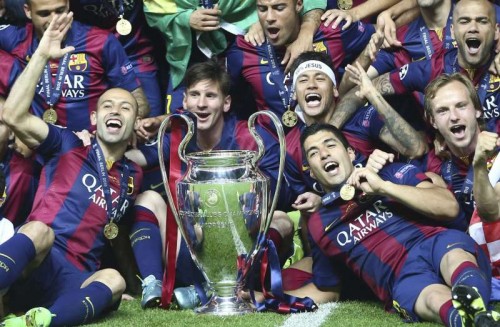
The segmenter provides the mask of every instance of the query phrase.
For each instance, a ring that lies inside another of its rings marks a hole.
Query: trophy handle
[[[179,145],[178,152],[179,157],[186,165],[188,162],[185,156],[185,152],[187,145],[191,139],[194,133],[194,123],[192,119],[188,115],[178,114],[172,114],[167,116],[161,124],[158,133],[157,137],[159,156],[160,162],[160,166],[162,173],[166,170],[164,168],[163,153],[163,136],[172,117],[179,117],[183,119],[186,123],[188,127],[187,133],[180,143]],[[167,181],[164,177],[164,182]]]
[[[276,188],[269,213],[266,217],[266,222],[263,227],[261,223],[260,232],[265,234],[269,228],[277,203],[283,177],[286,151],[286,143],[282,124],[277,116],[272,112],[268,110],[261,111],[257,111],[250,116],[248,120],[248,126],[258,146],[258,154],[253,161],[254,167],[264,154],[265,148],[261,136],[256,132],[255,125],[255,120],[258,115],[264,115],[269,117],[273,122],[277,131],[278,139],[280,147],[280,151],[279,170]],[[260,245],[258,242],[254,254],[258,252]]]
[[[183,119],[187,123],[188,129],[187,133],[179,144],[178,153],[179,157],[184,163],[189,164],[185,156],[185,150],[194,133],[194,122],[189,116],[181,114],[171,114],[166,117],[160,126],[157,137],[159,160],[159,164],[163,183],[169,205],[183,238],[186,239],[184,233],[184,229],[181,221],[174,201],[170,190],[168,177],[165,165],[163,150],[163,137],[171,119],[179,117]],[[189,250],[196,264],[197,261],[189,244],[188,245]]]

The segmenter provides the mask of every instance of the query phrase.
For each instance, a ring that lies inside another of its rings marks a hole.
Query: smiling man
[[[308,224],[313,253],[312,283],[290,292],[293,295],[310,297],[319,302],[338,300],[338,289],[341,285],[340,274],[342,264],[364,281],[385,305],[387,310],[395,309],[406,322],[427,321],[439,322],[449,326],[470,326],[488,321],[492,326],[496,326],[498,314],[486,310],[490,293],[489,262],[477,244],[464,233],[434,226],[432,220],[453,219],[458,211],[458,206],[450,191],[435,185],[415,166],[400,163],[388,165],[378,174],[367,168],[353,168],[354,152],[338,129],[328,124],[313,124],[305,129],[301,137],[301,143],[312,174],[329,194],[331,201],[309,217]],[[350,185],[356,189],[352,197],[345,199],[341,192],[344,185]]]
[[[286,117],[292,115],[294,107],[288,108],[291,103],[291,92],[289,84],[289,75],[285,73],[285,66],[281,64],[287,46],[297,39],[301,26],[300,12],[303,6],[303,0],[257,0],[256,4],[259,21],[267,40],[261,45],[255,46],[244,40],[243,36],[239,36],[227,52],[227,68],[232,80],[232,95],[237,106],[235,110],[239,117],[246,118],[255,110],[270,110],[281,118],[286,113],[284,121],[287,121]],[[332,58],[333,67],[337,70],[353,60],[364,48],[369,41],[374,30],[373,26],[357,22],[342,30],[341,26],[334,29],[321,24],[313,39],[313,51],[326,53]],[[242,90],[247,90],[248,86],[252,91],[252,96],[247,97],[256,103],[254,109],[248,101],[239,103],[242,96]],[[274,130],[270,123],[269,129]],[[290,129],[285,128],[285,133]]]
[[[403,66],[398,70],[382,75],[375,79],[374,83],[382,95],[401,94],[413,91],[424,92],[426,86],[434,79],[442,73],[461,73],[469,77],[477,88],[487,130],[493,132],[500,132],[499,118],[500,114],[499,104],[500,100],[500,94],[499,89],[500,77],[489,73],[488,69],[495,54],[495,44],[499,37],[499,31],[495,15],[495,9],[491,3],[485,0],[463,0],[456,4],[453,13],[452,28],[454,39],[458,46],[448,51],[434,54],[430,60],[417,61]],[[346,94],[343,98],[332,121],[337,126],[342,126],[362,102],[355,97],[356,87]]]
[[[230,80],[226,70],[215,61],[209,61],[195,64],[188,69],[184,80],[186,87],[183,103],[183,107],[178,111],[191,113],[196,119],[196,134],[186,148],[186,153],[216,150],[257,150],[257,145],[249,130],[247,121],[238,119],[230,113],[231,98],[229,94]],[[131,231],[133,248],[143,280],[143,308],[158,305],[158,300],[161,293],[161,282],[163,275],[161,231],[164,245],[165,231],[163,223],[166,219],[166,211],[157,209],[166,205],[160,197],[146,196],[139,198],[136,204],[136,222]],[[265,152],[257,167],[270,179],[270,194],[274,194],[279,172],[279,145],[275,138],[258,124],[255,131],[262,137]],[[286,215],[275,215],[271,223],[269,234],[283,262],[289,254],[293,225]],[[129,150],[126,155],[143,167],[151,168],[159,165],[157,142],[141,146],[137,149]],[[195,270],[189,263],[189,256],[186,245],[181,245],[179,250],[176,282],[178,286],[194,283],[196,276],[190,273]],[[293,169],[295,173],[297,169],[288,161],[286,176],[287,182],[282,184],[277,208],[288,209],[298,193],[294,188],[299,182],[292,179],[287,169]],[[143,119],[142,124],[148,126],[150,138],[156,133],[165,116]],[[170,150],[173,133],[165,133],[163,150],[165,161],[165,166],[169,169],[171,162]],[[250,204],[251,198],[242,196],[239,201],[242,206]],[[199,206],[199,201],[194,199],[192,206]],[[152,182],[161,183],[161,176]],[[181,305],[186,308],[183,301],[177,298]],[[190,306],[197,304],[191,300]]]
[[[148,103],[131,64],[123,47],[113,34],[99,28],[83,24],[74,20],[64,39],[64,44],[71,44],[75,49],[72,53],[57,59],[51,59],[42,73],[44,77],[38,82],[32,106],[32,112],[39,117],[45,117],[45,122],[54,123],[64,126],[73,131],[92,130],[96,127],[90,122],[90,112],[95,109],[98,99],[104,91],[111,87],[117,87],[125,89],[132,93],[139,104],[139,117],[147,117],[150,111]],[[4,25],[0,32],[0,48],[12,54],[25,66],[30,60],[39,42],[53,18],[62,13],[67,13],[69,9],[69,0],[27,0],[24,6],[25,14],[32,21],[23,26]],[[57,85],[56,80],[62,81]]]
[[[96,137],[89,146],[84,146],[73,132],[47,123],[29,112],[36,90],[36,85],[49,61],[58,59],[74,50],[72,46],[60,47],[71,25],[72,14],[63,13],[53,16],[28,64],[16,81],[4,105],[2,119],[22,142],[47,159],[31,212],[25,223],[13,237],[0,246],[0,257],[7,268],[0,271],[0,289],[9,287],[9,304],[15,312],[37,307],[45,307],[51,311],[39,309],[28,311],[28,316],[13,318],[6,322],[6,326],[47,326],[52,319],[51,326],[79,325],[89,322],[106,310],[116,308],[125,288],[125,281],[115,269],[100,269],[101,257],[106,246],[110,246],[111,240],[128,239],[128,235],[122,228],[130,224],[126,214],[137,196],[142,179],[142,169],[123,157],[137,122],[138,104],[132,94],[124,89],[114,88],[103,93],[97,103],[97,108],[91,113],[90,121],[97,126]]]

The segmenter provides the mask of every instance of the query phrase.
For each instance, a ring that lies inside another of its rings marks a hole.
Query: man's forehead
[[[267,6],[271,6],[281,4],[292,4],[297,0],[257,0],[257,5]]]
[[[332,132],[324,130],[322,130],[307,137],[304,143],[306,149],[312,147],[316,146],[323,143],[330,142],[335,142],[339,143],[340,142],[338,139]]]
[[[187,92],[194,91],[203,91],[208,92],[206,91],[214,92],[218,94],[222,94],[219,84],[217,81],[206,79],[197,82],[190,86],[186,89]]]
[[[103,103],[107,101],[116,102],[128,102],[132,104],[133,104],[135,100],[131,93],[127,91],[119,89],[111,89],[107,91],[99,98],[99,103]]]
[[[453,17],[455,20],[460,18],[467,17],[475,18],[480,17],[487,17],[494,16],[495,9],[490,3],[481,1],[460,1],[456,6],[455,12]],[[493,10],[493,15],[492,13]]]

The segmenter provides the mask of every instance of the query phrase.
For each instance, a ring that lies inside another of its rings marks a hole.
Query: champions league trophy
[[[185,154],[186,147],[193,134],[194,124],[189,116],[176,114],[170,116],[162,122],[158,136],[158,146],[162,176],[169,203],[182,235],[189,249],[192,259],[204,275],[212,295],[208,303],[195,309],[195,313],[207,313],[217,315],[231,315],[242,314],[254,311],[250,303],[241,299],[237,292],[243,288],[246,273],[253,264],[268,230],[276,204],[284,171],[285,143],[282,125],[276,116],[268,111],[259,111],[250,116],[248,123],[249,129],[258,146],[258,152],[247,150],[222,150]],[[174,206],[174,201],[170,192],[163,156],[163,135],[171,117],[181,117],[187,122],[188,132],[180,144],[178,152],[180,158],[187,166],[187,170],[176,184],[177,206]],[[273,121],[278,133],[280,148],[279,176],[274,197],[269,209],[269,179],[258,170],[257,164],[265,152],[262,139],[255,130],[255,120],[258,115],[266,115]],[[237,277],[238,265],[244,267],[242,276]],[[242,263],[237,263],[238,258],[244,258]]]

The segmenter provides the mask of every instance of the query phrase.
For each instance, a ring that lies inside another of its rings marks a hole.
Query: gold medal
[[[339,9],[343,10],[347,10],[352,8],[353,4],[353,0],[337,0],[337,5]]]
[[[282,116],[282,121],[285,126],[290,128],[293,127],[297,124],[298,120],[297,114],[288,107],[288,109]]]
[[[105,225],[104,230],[104,234],[107,239],[111,240],[116,238],[118,234],[119,230],[117,225],[113,222],[109,222],[109,223]]]
[[[132,26],[130,22],[122,17],[121,15],[120,18],[116,24],[116,29],[119,34],[123,36],[129,35],[132,30]]]
[[[348,201],[353,199],[355,194],[355,189],[353,186],[348,184],[345,184],[341,187],[340,192],[340,196],[344,201]]]
[[[57,119],[57,114],[55,110],[51,107],[50,108],[46,110],[43,114],[43,120],[47,123],[52,124],[56,123]]]

